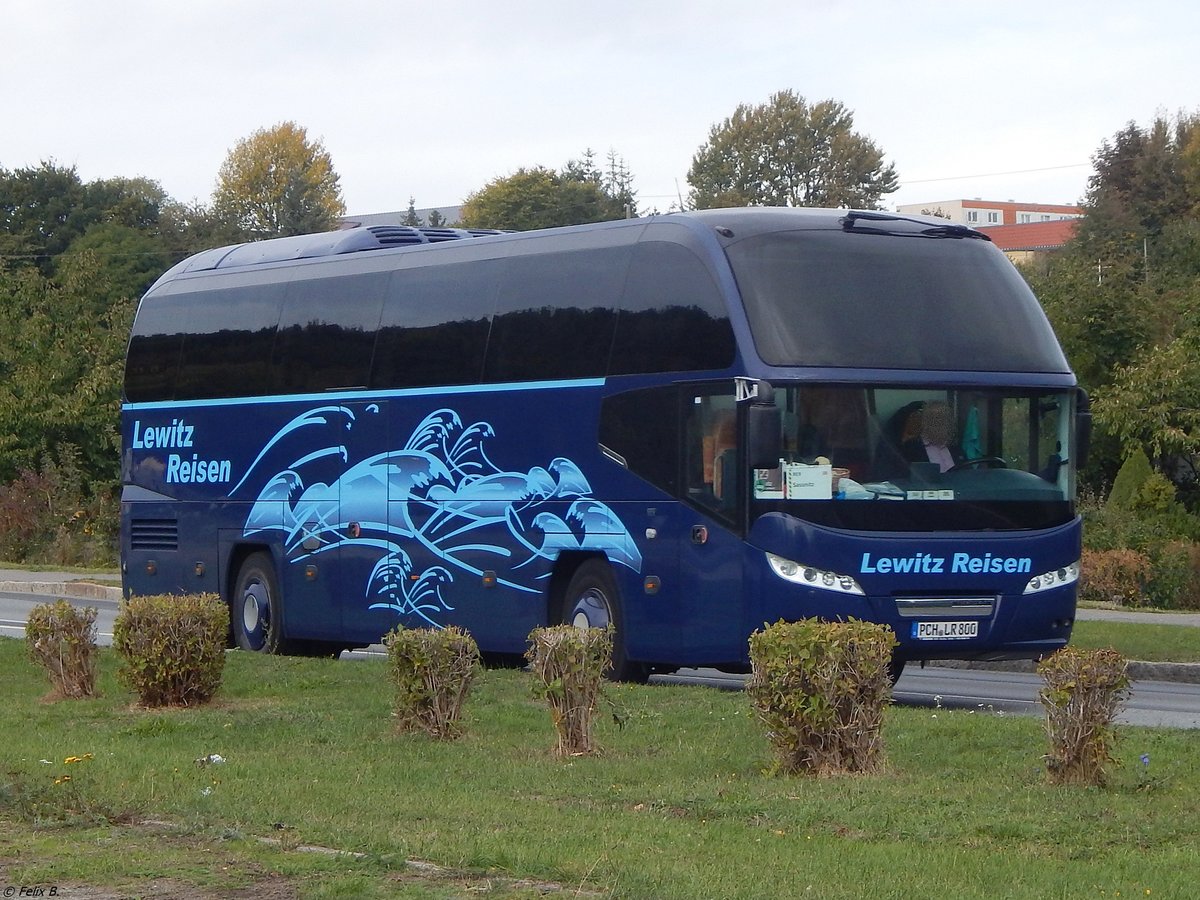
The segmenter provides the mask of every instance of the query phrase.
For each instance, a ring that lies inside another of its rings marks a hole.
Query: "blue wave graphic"
[[[630,533],[612,509],[594,498],[586,477],[575,463],[563,457],[524,473],[501,470],[490,461],[484,446],[496,433],[486,421],[465,426],[455,410],[439,409],[420,422],[402,448],[352,461],[353,410],[325,405],[299,415],[272,436],[235,490],[262,483],[243,528],[246,537],[278,537],[289,563],[297,563],[341,547],[367,548],[379,556],[363,592],[369,609],[388,609],[441,628],[446,614],[453,611],[455,572],[482,575],[481,558],[503,586],[526,592],[541,592],[556,555],[565,550],[602,551],[614,562],[640,572],[643,559]],[[432,553],[438,562],[416,573],[412,560],[418,548]]]

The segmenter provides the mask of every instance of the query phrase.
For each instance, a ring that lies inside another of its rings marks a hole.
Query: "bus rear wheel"
[[[271,558],[267,553],[258,552],[247,557],[240,567],[231,600],[231,620],[234,642],[240,649],[265,653],[277,654],[286,652],[282,631],[282,599]]]
[[[563,608],[563,624],[570,624],[580,628],[598,628],[613,627],[613,649],[611,666],[606,674],[611,680],[643,683],[649,678],[649,665],[629,660],[626,654],[624,625],[618,590],[609,565],[604,561],[592,559],[584,562],[576,571],[569,584]]]

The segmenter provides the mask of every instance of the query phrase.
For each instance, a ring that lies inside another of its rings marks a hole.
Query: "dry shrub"
[[[476,643],[469,633],[454,625],[440,630],[398,627],[384,637],[396,699],[394,713],[399,731],[423,731],[436,739],[452,739],[462,735],[460,717],[474,677],[480,666],[480,655]]]
[[[1183,542],[1181,552],[1186,556],[1187,566],[1187,576],[1178,598],[1176,608],[1181,610],[1200,611],[1200,544],[1193,542]]]
[[[1086,650],[1068,647],[1053,654],[1038,665],[1037,671],[1045,683],[1038,696],[1047,713],[1046,726],[1051,750],[1045,757],[1049,779],[1053,784],[1078,784],[1102,786],[1106,783],[1106,765],[1113,761],[1111,750],[1115,736],[1113,721],[1117,710],[1128,694],[1127,660],[1113,649]]]
[[[1151,561],[1143,554],[1132,549],[1090,550],[1085,549],[1082,554],[1079,596],[1081,600],[1133,606],[1142,605],[1148,583],[1152,574]]]
[[[537,681],[535,692],[548,702],[557,737],[555,754],[559,756],[577,756],[595,753],[599,749],[593,737],[593,724],[595,708],[600,697],[604,674],[610,667],[613,647],[613,628],[579,628],[570,624],[534,629],[529,636],[530,646],[526,654]]]
[[[829,622],[810,619],[792,623],[780,622],[750,636],[750,654],[753,670],[745,690],[766,730],[776,757],[776,770],[786,774],[830,775],[844,773],[871,773],[883,767],[882,717],[891,695],[889,667],[896,639],[888,626],[859,621]]]
[[[118,679],[137,694],[142,705],[147,707],[186,706],[206,703],[215,695],[222,681],[229,621],[228,608],[216,594],[138,596],[123,601],[114,625],[114,647],[122,661]]]
[[[31,610],[24,632],[30,659],[47,670],[53,687],[53,696],[64,698],[81,698],[94,696],[96,692],[98,650],[96,643],[96,607],[77,608],[63,598],[53,603],[38,605]]]

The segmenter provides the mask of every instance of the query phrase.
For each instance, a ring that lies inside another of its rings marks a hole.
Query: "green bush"
[[[1143,486],[1153,475],[1151,464],[1145,453],[1139,447],[1129,454],[1123,462],[1113,483],[1108,502],[1112,506],[1124,509],[1132,509],[1136,504],[1137,498]]]
[[[114,647],[121,659],[118,679],[137,694],[142,705],[148,707],[201,705],[211,700],[221,685],[225,661],[225,649],[229,626],[228,608],[216,594],[138,596],[123,601],[114,625]]]
[[[1160,543],[1151,549],[1151,575],[1146,586],[1146,599],[1150,606],[1161,609],[1180,610],[1200,610],[1200,546],[1191,541],[1180,540]]]
[[[78,698],[95,696],[96,690],[98,650],[96,643],[96,607],[77,608],[63,598],[53,603],[38,605],[31,610],[25,629],[25,639],[31,660],[45,668],[50,677],[54,695],[64,698]]]
[[[750,635],[750,654],[753,670],[745,690],[765,727],[776,756],[776,770],[788,774],[870,773],[883,766],[882,717],[891,695],[889,666],[897,641],[888,626],[859,621],[829,622],[810,619],[792,623],[781,622]]]
[[[571,625],[535,628],[529,635],[530,646],[526,654],[536,679],[535,692],[548,703],[557,736],[556,755],[570,757],[591,754],[599,749],[593,737],[594,711],[601,694],[604,673],[610,668],[613,646],[613,628],[581,628]]]
[[[1037,672],[1045,682],[1038,697],[1047,713],[1046,726],[1050,749],[1045,758],[1049,780],[1055,784],[1077,784],[1103,786],[1107,779],[1106,766],[1113,761],[1112,746],[1115,736],[1113,721],[1117,710],[1128,694],[1127,660],[1113,649],[1086,650],[1067,646],[1038,664]]]
[[[1118,602],[1128,605],[1144,605],[1167,609],[1200,609],[1200,517],[1192,514],[1176,499],[1174,486],[1163,475],[1150,471],[1144,456],[1131,455],[1107,502],[1100,504],[1081,499],[1080,507],[1083,518],[1083,580],[1080,587],[1080,599]]]
[[[12,483],[0,485],[0,558],[16,562],[32,562],[56,566],[73,565],[115,565],[118,510],[116,485],[86,485],[79,461],[79,451],[68,443],[57,448],[58,460],[44,458],[39,467],[21,469]]]
[[[395,688],[395,716],[400,731],[420,730],[437,739],[453,739],[461,734],[460,715],[474,677],[480,666],[480,655],[476,643],[469,633],[455,626],[439,629],[407,629],[399,626],[385,636],[384,641],[388,653],[390,674]]]

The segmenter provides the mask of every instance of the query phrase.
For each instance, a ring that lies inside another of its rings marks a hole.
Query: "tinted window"
[[[609,373],[613,375],[726,368],[733,363],[735,352],[734,338],[723,298],[701,259],[684,247],[670,242],[652,241],[638,244],[635,249],[621,304]]]
[[[484,379],[493,382],[580,378],[605,375],[616,318],[616,308],[628,266],[630,249],[618,247],[513,257],[504,262],[504,274],[488,345]]]
[[[184,332],[187,327],[185,316],[187,310],[186,295],[157,292],[141,301],[133,328],[127,357],[125,377],[125,396],[131,403],[173,399]]]
[[[673,496],[678,496],[678,448],[680,443],[678,429],[679,389],[673,386],[633,391],[607,398],[603,401],[599,436],[600,444],[621,456],[629,470]]]
[[[477,262],[399,270],[393,276],[384,305],[371,385],[378,388],[473,384],[480,381],[495,291],[495,276],[500,264],[492,259]]]
[[[284,392],[318,391],[367,385],[380,313],[389,273],[379,272],[359,275],[297,280],[289,283],[274,348],[276,378],[275,391]]]
[[[272,390],[271,356],[280,304],[284,290],[284,284],[246,284],[182,295],[187,307],[187,333],[183,340],[181,365],[175,392],[176,399],[197,399],[262,395]]]
[[[795,231],[764,234],[730,244],[727,250],[748,313],[755,346],[766,364],[781,365],[983,371],[1068,372],[1066,361],[1038,303],[1013,266],[990,242],[976,239],[833,231]]]

